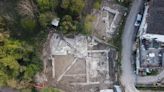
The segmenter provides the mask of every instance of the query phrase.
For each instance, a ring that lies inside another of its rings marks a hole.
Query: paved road
[[[137,79],[137,83],[140,84],[152,84],[160,81],[164,79],[164,69],[161,73],[156,76],[148,76],[142,77],[138,76]]]
[[[122,40],[122,62],[121,60],[122,65],[122,67],[121,65],[122,71],[121,82],[122,84],[125,88],[125,92],[139,92],[135,87],[135,77],[136,77],[133,71],[131,63],[132,57],[132,46],[133,42],[134,30],[134,24],[136,17],[136,16],[139,11],[140,5],[141,5],[143,0],[135,0],[132,5],[131,10],[128,16],[125,26],[123,35]]]

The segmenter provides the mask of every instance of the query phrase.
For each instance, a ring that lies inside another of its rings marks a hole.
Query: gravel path
[[[122,66],[122,71],[121,82],[125,88],[125,92],[139,92],[135,87],[135,79],[136,77],[133,71],[131,63],[132,55],[132,48],[134,32],[133,33],[134,29],[134,24],[136,17],[136,16],[139,11],[140,5],[142,4],[142,0],[135,0],[133,3],[133,4],[131,8],[131,10],[128,16],[125,26],[123,35],[122,40],[122,62],[121,60],[122,65],[121,68]]]

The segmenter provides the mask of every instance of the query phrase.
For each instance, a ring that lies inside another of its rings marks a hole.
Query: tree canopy
[[[21,21],[21,25],[25,30],[32,31],[36,28],[36,23],[34,19],[26,17],[27,18],[22,18]]]
[[[68,15],[65,15],[61,21],[60,26],[60,30],[65,33],[72,32],[72,31],[76,31],[76,26],[73,20],[72,21],[72,17]]]
[[[39,21],[42,27],[45,28],[49,25],[50,25],[51,21],[56,17],[53,13],[49,12],[43,12],[45,13],[41,13],[39,16]]]
[[[93,5],[94,8],[96,9],[100,9],[101,5],[101,2],[103,1],[99,0],[95,0],[94,4]]]
[[[21,79],[22,80],[30,81],[33,79],[31,79],[39,68],[36,64],[35,62],[39,62],[37,61],[32,61],[33,56],[30,59],[30,54],[31,56],[33,52],[33,48],[23,42],[17,40],[13,40],[9,38],[5,38],[4,43],[4,44],[0,46],[0,66],[1,64],[0,71],[0,78],[4,78],[3,80],[5,81],[0,81],[1,82],[0,84],[8,84],[6,83],[10,80],[14,80],[16,81]],[[16,78],[20,77],[19,78],[19,79]],[[4,73],[5,71],[5,75]]]
[[[62,0],[61,6],[62,8],[70,10],[72,12],[77,13],[81,13],[81,12],[83,9],[85,5],[85,4],[84,0]]]
[[[3,21],[6,20],[2,17],[0,17],[0,30],[1,28],[0,35],[0,86],[8,86],[17,88],[24,87],[26,87],[22,85],[22,83],[27,82],[27,84],[31,81],[36,72],[40,69],[39,62],[40,64],[40,59],[36,58],[35,51],[34,53],[34,48],[30,45],[28,44],[24,41],[17,40],[10,37],[10,33],[7,32],[9,31],[4,29],[8,29],[6,25],[8,25]]]
[[[53,9],[58,6],[58,0],[37,0],[37,2],[41,12],[42,12]]]

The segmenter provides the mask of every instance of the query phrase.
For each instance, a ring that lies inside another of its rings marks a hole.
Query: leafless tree
[[[18,4],[17,9],[20,15],[24,16],[28,16],[33,18],[35,15],[34,13],[37,11],[37,8],[33,1],[34,0],[20,0]]]

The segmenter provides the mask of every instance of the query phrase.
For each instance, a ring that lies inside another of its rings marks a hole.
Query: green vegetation
[[[57,13],[59,16],[61,20],[59,25],[59,29],[62,33],[66,34],[70,34],[80,32],[82,32],[83,27],[82,22],[83,18],[82,20],[81,13],[85,5],[84,0],[61,0],[60,2],[60,6],[58,7],[58,11]],[[64,12],[61,12],[62,11]]]
[[[31,90],[33,89],[23,89],[19,91],[22,92],[36,92]]]
[[[41,71],[42,69],[42,63],[40,59],[40,56],[42,52],[42,47],[48,33],[47,29],[51,24],[52,19],[56,18],[60,18],[60,22],[58,27],[56,29],[62,33],[64,34],[68,34],[72,35],[76,33],[83,33],[87,34],[91,33],[92,29],[92,21],[93,21],[95,17],[88,14],[81,15],[85,7],[85,0],[17,0],[13,1],[7,0],[6,2],[0,1],[5,8],[2,8],[2,11],[0,11],[0,86],[6,86],[18,89],[24,89],[29,88],[29,89],[24,91],[24,92],[29,91],[29,92],[31,87],[32,89],[33,78],[36,73]],[[56,89],[50,88],[46,88],[44,92],[60,92]],[[96,8],[100,7],[99,2],[101,0],[97,0],[97,4],[94,4]]]
[[[9,31],[4,29],[8,29],[5,22],[3,21],[6,20],[2,17],[0,17],[0,30],[1,28],[0,35],[0,86],[9,86],[15,88],[20,88],[27,87],[32,80],[33,77],[37,71],[41,69],[40,63],[40,59],[36,57],[35,56],[34,48],[30,45],[28,44],[24,41],[13,39],[8,32]],[[28,27],[27,25],[26,27]]]
[[[85,5],[83,0],[71,0],[70,6],[70,10],[73,12],[77,13],[81,13],[82,9],[83,11],[84,5]]]
[[[87,15],[85,19],[84,25],[84,29],[86,33],[87,34],[91,34],[91,33],[93,30],[93,24],[92,23],[95,18],[95,16],[89,15]]]
[[[147,85],[141,84],[137,84],[136,87],[137,89],[141,90],[145,91],[144,90],[146,91],[148,90],[152,90],[154,92],[162,92],[164,89],[164,87],[160,87],[154,84],[150,85],[151,84]]]
[[[54,88],[50,87],[46,88],[45,88],[40,91],[42,92],[60,92],[59,89]]]
[[[119,76],[118,74],[118,80],[120,76],[122,71],[121,70],[121,57],[122,47],[122,43],[121,39],[122,41],[122,36],[124,29],[124,28],[126,17],[123,17],[123,20],[119,23],[121,23],[119,26],[118,32],[115,37],[113,37],[112,41],[111,39],[113,46],[115,46],[118,53],[117,64],[116,63],[117,67],[116,65],[117,68],[117,73],[118,71]]]
[[[39,7],[39,10],[42,12],[46,12],[44,11],[50,10],[56,7],[57,7],[58,3],[58,0],[37,0],[37,3]]]
[[[101,7],[101,0],[96,0],[94,3],[93,7],[95,8],[93,9],[100,9]]]
[[[55,15],[50,12],[43,12],[45,13],[41,13],[39,16],[39,21],[42,27],[45,28],[49,25],[50,25],[51,21],[55,18]]]
[[[25,18],[21,20],[21,26],[25,29],[31,31],[35,29],[36,27],[36,23],[34,19],[29,18]]]
[[[74,21],[73,21],[71,16],[67,15],[65,15],[62,19],[60,25],[60,31],[62,31],[64,33],[72,32],[76,30],[76,27]]]
[[[159,73],[158,70],[153,70],[151,71],[149,71],[151,72],[146,74],[149,76],[157,75]]]
[[[40,15],[39,16],[39,21],[43,29],[44,29],[49,25],[53,18],[60,18],[60,23],[58,29],[61,32],[65,34],[70,34],[80,32],[82,32],[82,30],[84,27],[82,22],[83,18],[81,17],[81,13],[83,10],[85,6],[85,4],[84,0],[37,0],[37,4],[39,8]],[[84,17],[85,19],[85,16]]]
[[[62,0],[61,4],[61,8],[67,9],[69,7],[70,3],[70,1],[68,0]]]
[[[84,0],[61,0],[61,6],[60,4],[61,8],[62,8],[72,12],[73,13],[79,13],[77,14],[81,13],[81,12],[83,9],[85,5]]]

